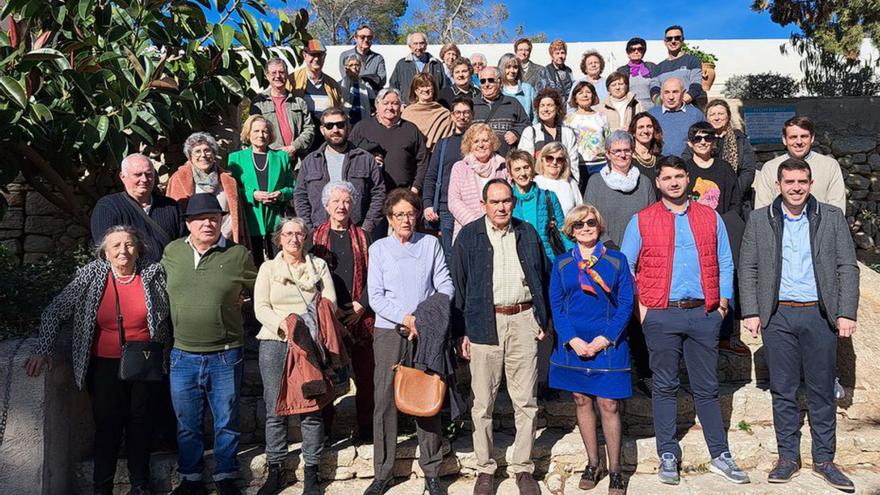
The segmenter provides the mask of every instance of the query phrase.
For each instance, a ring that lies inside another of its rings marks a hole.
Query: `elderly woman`
[[[414,77],[410,86],[408,99],[409,103],[402,111],[401,118],[416,125],[426,139],[426,148],[431,151],[435,143],[441,139],[453,134],[453,123],[451,111],[437,102],[437,84],[429,73],[419,73]]]
[[[484,54],[480,53],[473,53],[470,57],[471,65],[473,69],[472,82],[474,86],[478,88],[480,87],[479,76],[480,72],[488,66],[487,58]]]
[[[756,172],[757,165],[755,152],[751,145],[747,135],[738,129],[734,129],[731,124],[731,111],[727,101],[719,99],[714,99],[707,104],[705,111],[707,120],[715,130],[715,135],[717,139],[715,155],[729,164],[738,176],[739,188],[744,195],[743,202],[747,204],[743,210],[751,210],[750,203],[750,193]]]
[[[626,484],[621,472],[620,461],[622,429],[619,407],[620,401],[631,397],[630,358],[625,332],[632,313],[634,297],[632,279],[626,258],[622,253],[604,245],[600,240],[604,223],[600,212],[590,205],[580,205],[565,217],[563,232],[577,243],[575,248],[556,258],[551,273],[550,290],[550,304],[557,337],[550,362],[549,382],[551,387],[572,392],[575,404],[578,427],[587,452],[588,461],[578,486],[581,490],[593,489],[602,477],[593,398],[598,404],[607,452],[606,456],[609,474],[609,495],[623,495],[626,491]]]
[[[573,110],[566,115],[564,123],[575,131],[577,138],[577,146],[579,154],[579,190],[584,191],[590,175],[597,172],[605,165],[606,161],[604,154],[604,143],[609,131],[607,118],[603,113],[597,112],[594,108],[600,101],[593,84],[585,81],[575,83],[569,103],[569,107]]]
[[[564,217],[563,211],[555,194],[538,186],[535,182],[535,167],[534,158],[528,153],[521,150],[513,150],[507,154],[507,169],[514,185],[513,190],[516,200],[516,204],[512,213],[514,217],[531,224],[536,230],[541,238],[544,250],[549,260],[554,259],[556,255],[572,247],[572,243],[562,235],[559,226]],[[550,238],[555,235],[555,239]]]
[[[441,48],[439,55],[440,60],[443,62],[444,73],[448,83],[443,86],[449,87],[453,85],[454,83],[452,76],[453,68],[454,70],[455,61],[461,57],[461,51],[455,43],[446,43]]]
[[[594,50],[590,50],[583,54],[580,64],[580,70],[586,76],[574,82],[574,84],[583,81],[591,83],[593,86],[600,102],[604,100],[608,95],[605,80],[601,75],[605,67],[605,61],[601,54]],[[569,96],[573,96],[573,91]]]
[[[560,93],[551,87],[540,90],[533,101],[533,106],[537,122],[523,131],[518,145],[518,149],[532,153],[534,157],[538,156],[543,146],[551,142],[560,142],[569,156],[570,174],[577,182],[579,178],[579,157],[576,142],[576,135],[574,130],[563,124],[566,113],[566,106]]]
[[[454,290],[441,246],[435,237],[416,232],[421,202],[417,195],[406,189],[399,188],[388,192],[385,203],[385,212],[394,233],[377,241],[370,247],[367,285],[370,304],[376,314],[376,319],[373,344],[376,370],[374,381],[375,414],[373,423],[374,439],[374,480],[364,494],[380,495],[386,491],[392,479],[396,454],[398,413],[394,401],[393,381],[394,373],[390,369],[401,360],[408,340],[422,341],[428,331],[437,331],[430,321],[418,321],[414,314],[421,303],[438,292],[452,298]],[[446,492],[439,483],[440,465],[442,460],[440,415],[416,418],[419,447],[419,463],[425,474],[425,489],[432,495],[441,495]]]
[[[241,141],[250,147],[228,155],[228,162],[230,171],[238,183],[239,196],[245,204],[244,209],[255,263],[259,265],[266,259],[272,258],[275,253],[270,235],[276,230],[278,220],[285,215],[287,204],[293,196],[294,179],[288,155],[282,151],[269,149],[269,145],[273,140],[274,130],[268,121],[260,115],[252,115],[244,122],[241,134]]]
[[[285,365],[288,354],[288,336],[295,328],[290,329],[288,315],[309,315],[309,307],[318,294],[336,303],[336,293],[330,270],[324,260],[305,252],[304,247],[309,234],[307,224],[301,218],[282,218],[273,236],[274,243],[280,250],[274,258],[261,265],[256,279],[254,291],[254,311],[257,319],[262,325],[256,337],[259,342],[259,365],[263,386],[263,396],[266,407],[265,436],[268,476],[260,493],[276,493],[284,488],[285,462],[288,453],[287,430],[287,416],[278,415],[275,407],[282,381],[288,379],[285,375]],[[323,395],[303,400],[298,409],[302,434],[302,448],[305,472],[303,494],[318,494],[318,468],[324,442],[324,426],[320,410],[335,399],[333,388],[329,388]],[[303,324],[301,319],[296,325]]]
[[[166,188],[166,195],[179,203],[181,211],[185,211],[188,200],[194,193],[212,193],[226,212],[222,217],[221,232],[225,238],[240,244],[249,241],[239,199],[237,184],[232,174],[221,167],[219,161],[220,150],[216,141],[209,133],[197,132],[190,135],[184,143],[184,153],[188,161],[176,170],[169,179]]]
[[[452,111],[452,103],[454,99],[460,96],[468,97],[472,99],[480,96],[480,89],[473,84],[472,77],[474,73],[469,60],[460,57],[453,62],[451,75],[452,79],[452,84],[440,90],[438,97],[438,102],[446,108]]]
[[[539,157],[536,161],[536,173],[535,182],[542,188],[553,192],[559,200],[563,214],[567,214],[572,208],[583,203],[583,197],[579,191],[577,181],[571,177],[569,155],[563,146],[557,142],[551,142],[542,148]]]
[[[656,64],[643,60],[646,52],[647,43],[643,38],[637,37],[633,37],[626,43],[626,51],[628,59],[627,64],[621,66],[615,71],[629,76],[630,88],[646,111],[653,107],[653,103],[650,94],[650,84],[652,76],[657,70]]]
[[[610,247],[619,247],[628,223],[634,214],[656,201],[656,192],[652,180],[640,172],[639,168],[633,166],[634,139],[628,132],[620,130],[613,132],[606,140],[606,154],[610,161],[588,185],[584,200],[595,207],[601,213],[605,223],[602,240]]]
[[[376,95],[374,90],[360,78],[360,72],[362,64],[361,58],[356,54],[351,54],[344,59],[343,64],[345,71],[339,83],[342,89],[342,94],[343,106],[346,113],[352,126],[362,120],[370,117],[374,112]]]
[[[661,154],[663,146],[663,132],[658,120],[654,116],[647,112],[641,112],[634,116],[628,130],[630,134],[634,137],[635,145],[633,152],[633,157],[636,165],[642,174],[646,175],[652,182],[656,176],[656,171],[655,167],[658,159]]]
[[[453,165],[449,181],[448,200],[449,210],[454,218],[453,242],[462,226],[482,217],[481,200],[482,189],[491,178],[509,178],[504,158],[496,153],[500,146],[500,141],[492,129],[486,124],[479,123],[471,126],[465,133],[462,140],[461,151],[464,158]]]
[[[529,121],[537,122],[537,120],[533,106],[533,101],[536,95],[536,91],[532,85],[522,80],[523,74],[521,63],[514,54],[507,53],[502,56],[498,66],[501,71],[502,77],[502,94],[514,97],[524,108],[528,117]]]
[[[141,234],[131,226],[114,226],[107,230],[95,251],[96,259],[78,270],[76,276],[53,300],[42,314],[37,352],[24,363],[28,376],[38,376],[44,366],[52,367],[51,358],[64,322],[72,319],[72,359],[75,382],[81,390],[85,385],[90,395],[95,422],[93,487],[95,494],[113,494],[118,451],[124,435],[131,494],[149,494],[150,444],[152,433],[151,405],[158,397],[157,382],[120,380],[121,335],[125,342],[155,342],[167,345],[170,339],[167,317],[169,313],[165,274],[159,263],[148,263],[144,260],[145,244]]]
[[[643,107],[632,92],[629,91],[629,76],[618,72],[614,72],[606,78],[606,86],[608,90],[608,95],[605,99],[601,109],[605,114],[608,120],[610,130],[628,130],[631,123],[635,115],[644,111]]]

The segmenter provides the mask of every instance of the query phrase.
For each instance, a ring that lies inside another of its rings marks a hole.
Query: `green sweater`
[[[243,322],[240,300],[241,289],[253,290],[257,272],[250,253],[245,247],[227,240],[224,247],[214,246],[202,256],[196,269],[193,248],[186,242],[187,238],[181,238],[172,242],[165,248],[161,263],[165,270],[167,278],[166,290],[169,298],[175,348],[190,352],[215,352],[243,346]]]

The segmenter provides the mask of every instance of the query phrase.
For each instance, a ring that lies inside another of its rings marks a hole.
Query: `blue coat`
[[[531,223],[530,219],[525,218],[525,211],[537,209],[537,222],[532,225],[540,237],[548,262],[556,257],[551,247],[547,233],[547,228],[549,221],[546,196],[548,197],[553,209],[553,213],[560,236],[566,249],[574,248],[574,243],[565,235],[561,233],[564,221],[564,215],[557,197],[554,192],[543,189],[533,183],[532,188],[529,192],[524,194],[520,192],[518,187],[514,186],[514,194],[517,201],[513,211],[513,217]]]

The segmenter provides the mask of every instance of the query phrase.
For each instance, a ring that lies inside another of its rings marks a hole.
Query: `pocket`
[[[222,352],[219,356],[224,365],[229,366],[235,366],[239,364],[243,361],[243,354],[242,349],[238,348],[237,349],[233,349]]]
[[[178,349],[172,349],[170,355],[170,366],[171,368],[175,368],[180,360],[182,356],[182,352]]]

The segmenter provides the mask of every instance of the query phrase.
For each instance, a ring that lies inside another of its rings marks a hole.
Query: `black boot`
[[[281,491],[285,486],[285,477],[286,471],[282,463],[272,463],[268,465],[268,475],[265,482],[257,493],[257,495],[274,495]]]
[[[321,495],[318,476],[318,466],[308,466],[304,466],[303,491],[303,495]]]

